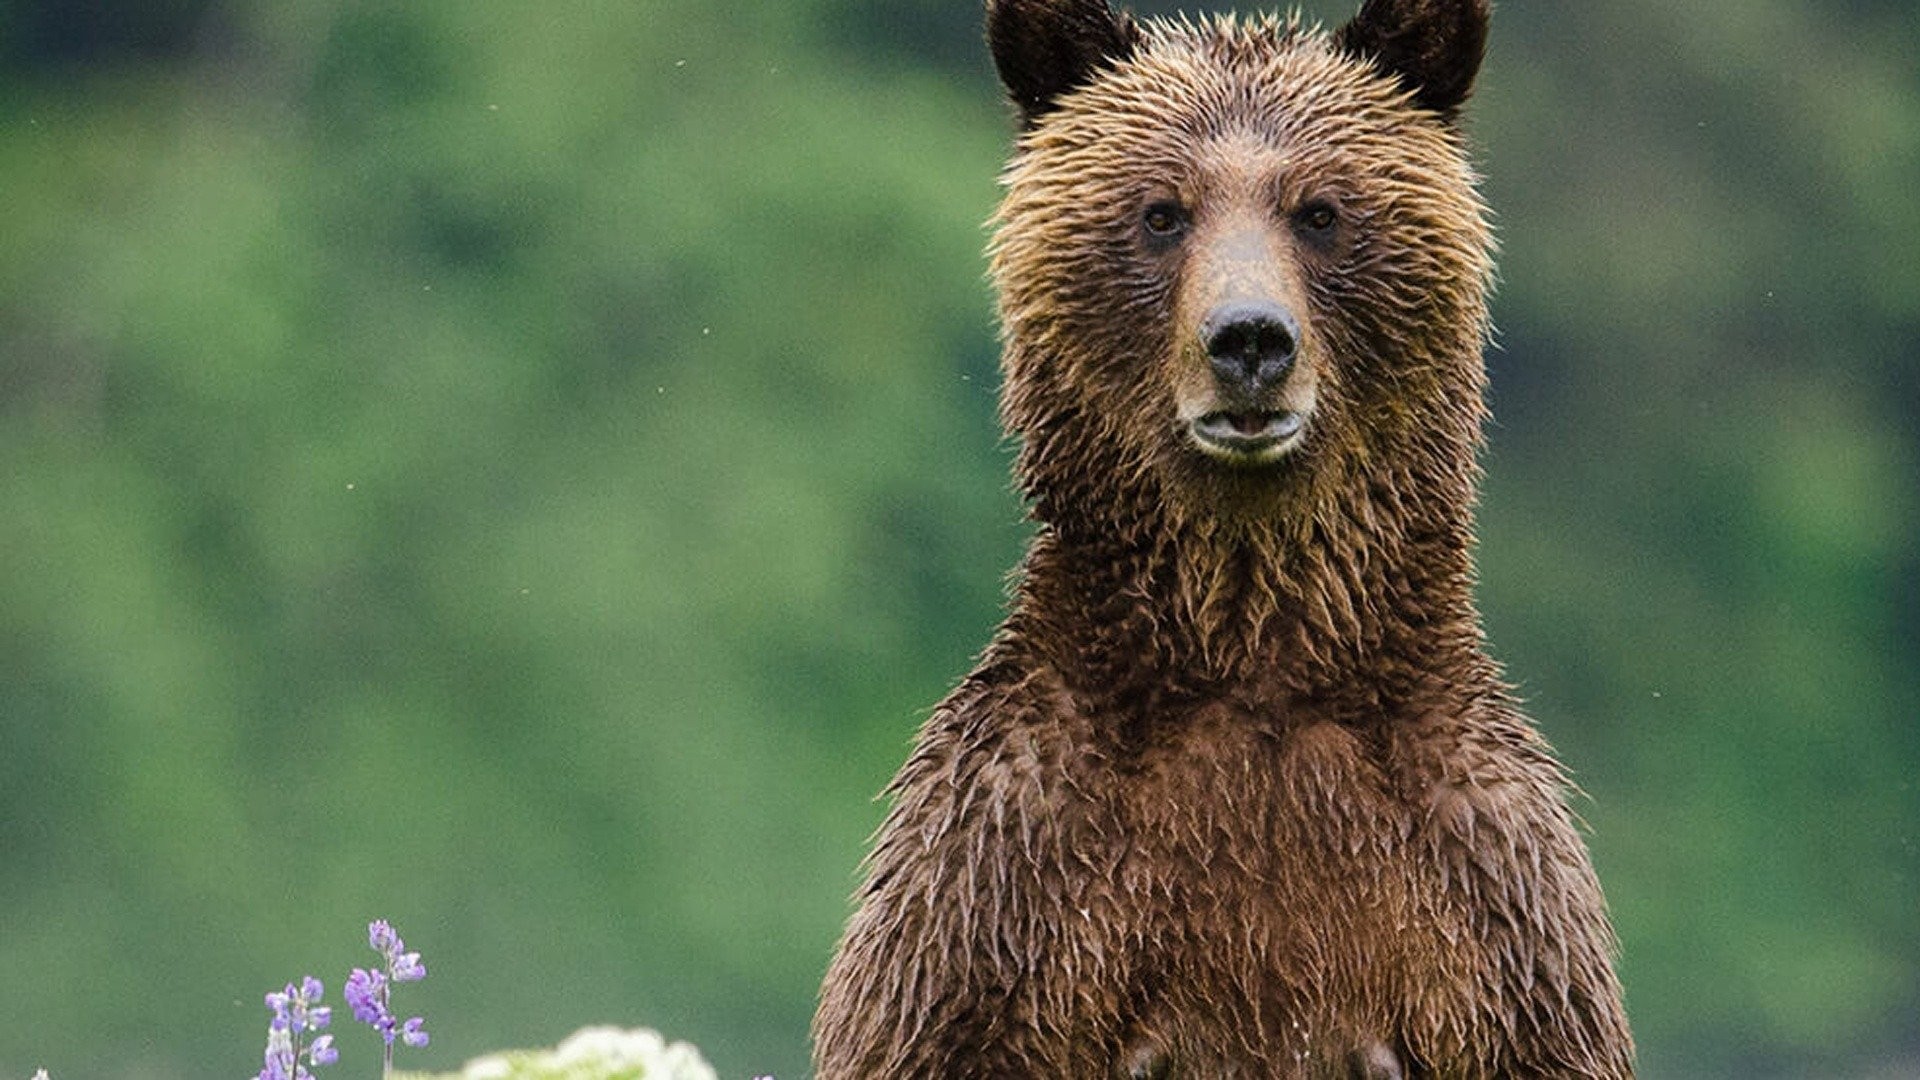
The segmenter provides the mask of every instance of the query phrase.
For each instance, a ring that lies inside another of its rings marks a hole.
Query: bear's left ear
[[[1334,36],[1336,44],[1346,53],[1375,64],[1383,73],[1395,76],[1420,104],[1450,117],[1469,96],[1484,54],[1490,11],[1489,0],[1365,0],[1358,14]]]
[[[1000,77],[1021,114],[1023,124],[1029,127],[1053,108],[1061,95],[1088,83],[1100,71],[1131,56],[1138,39],[1138,29],[1128,14],[1114,11],[1106,0],[988,0],[986,11],[987,37]]]

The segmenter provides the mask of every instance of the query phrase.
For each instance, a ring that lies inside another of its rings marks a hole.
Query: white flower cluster
[[[552,1050],[506,1052],[475,1059],[456,1074],[449,1074],[444,1080],[670,1080],[717,1080],[717,1075],[695,1047],[685,1042],[668,1043],[662,1035],[650,1030],[623,1030],[611,1027],[591,1027],[575,1033]]]

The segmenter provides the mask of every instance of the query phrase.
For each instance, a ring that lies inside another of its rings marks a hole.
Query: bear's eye
[[[1149,237],[1161,241],[1170,240],[1185,231],[1188,221],[1187,210],[1177,202],[1160,201],[1147,206],[1142,217],[1142,224]]]
[[[1292,217],[1295,228],[1310,239],[1322,242],[1330,236],[1339,222],[1339,215],[1333,206],[1324,202],[1313,202],[1305,205],[1295,212]]]

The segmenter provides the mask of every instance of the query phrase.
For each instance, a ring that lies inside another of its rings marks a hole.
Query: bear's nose
[[[1229,392],[1256,397],[1278,385],[1290,371],[1298,351],[1299,332],[1296,320],[1284,307],[1271,301],[1235,301],[1216,308],[1203,322],[1199,333],[1221,388]]]

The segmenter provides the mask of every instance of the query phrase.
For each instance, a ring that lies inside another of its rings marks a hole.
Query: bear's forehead
[[[1420,116],[1402,89],[1362,61],[1338,52],[1322,33],[1275,19],[1241,22],[1225,17],[1203,22],[1146,22],[1136,52],[1060,102],[1060,109],[1039,126],[1032,143],[1065,150],[1092,145],[1137,145],[1144,153],[1163,146],[1192,154],[1223,140],[1299,151],[1336,140],[1346,142],[1399,133]]]
[[[1055,216],[1067,205],[1096,216],[1115,201],[1135,198],[1143,187],[1171,188],[1185,197],[1197,193],[1333,190],[1363,201],[1405,201],[1475,204],[1471,165],[1455,130],[1437,115],[1416,105],[1410,93],[1365,61],[1339,51],[1323,33],[1275,20],[1244,23],[1226,18],[1204,22],[1148,22],[1132,55],[1060,99],[1057,107],[1026,134],[1003,179],[1010,195],[1002,214],[1017,218],[1024,208]]]

